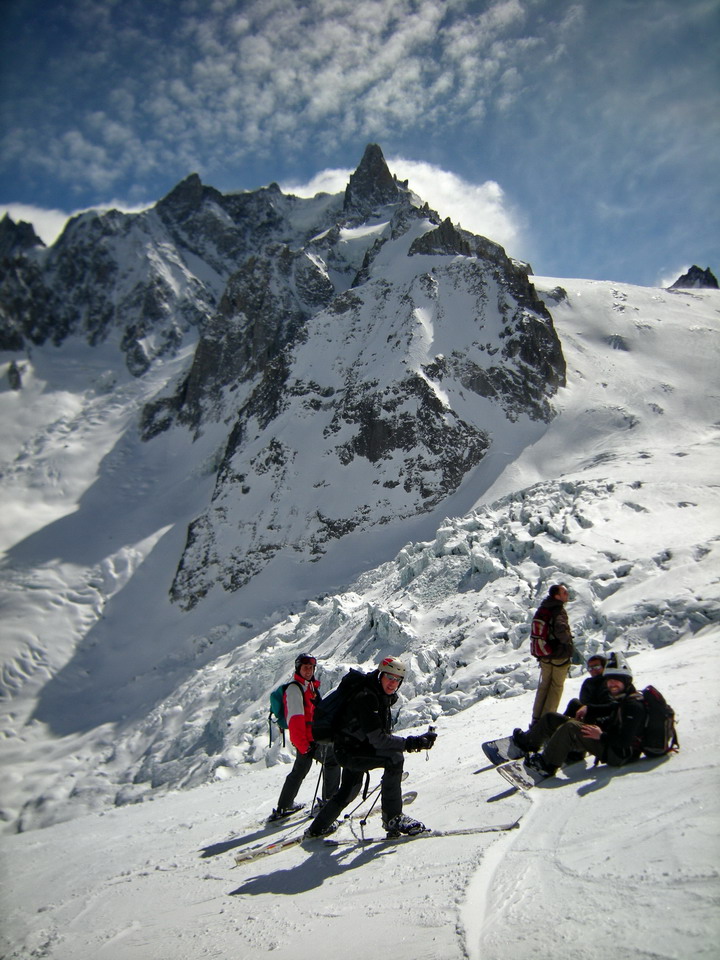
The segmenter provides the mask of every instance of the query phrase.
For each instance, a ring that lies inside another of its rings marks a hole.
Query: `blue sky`
[[[720,207],[720,0],[253,0],[3,0],[0,51],[0,209],[35,223],[45,240],[75,210],[108,204],[131,210],[155,202],[191,171],[222,192],[253,189],[276,180],[286,190],[341,189],[368,142],[379,142],[392,170],[442,214],[505,245],[509,255],[529,260],[537,274],[654,284],[674,279],[688,264],[720,269],[718,215]]]

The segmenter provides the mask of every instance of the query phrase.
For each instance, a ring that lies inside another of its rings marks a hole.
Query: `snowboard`
[[[511,736],[489,741],[482,743],[482,750],[490,761],[496,766],[511,760],[522,759],[525,753],[516,745]]]
[[[514,786],[525,792],[527,792],[547,777],[527,767],[522,760],[511,760],[497,766],[498,773],[507,781]]]

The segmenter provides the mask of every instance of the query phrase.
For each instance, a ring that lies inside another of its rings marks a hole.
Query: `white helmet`
[[[380,663],[378,669],[379,674],[385,673],[402,681],[405,676],[406,668],[402,661],[392,656],[387,656]]]
[[[618,679],[622,680],[627,684],[632,683],[633,678],[632,671],[623,654],[619,652],[611,652],[603,672],[604,679]]]

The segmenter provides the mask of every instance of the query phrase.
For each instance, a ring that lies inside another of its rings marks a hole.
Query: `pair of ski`
[[[304,843],[311,849],[319,843],[323,846],[332,848],[346,845],[365,846],[379,844],[398,844],[422,839],[470,835],[494,832],[502,832],[518,828],[520,820],[507,823],[443,830],[427,829],[420,833],[412,835],[401,835],[397,837],[385,836],[339,839],[333,837],[317,838],[306,838],[302,835],[284,838],[273,843],[254,847],[235,856],[236,865],[248,863]]]
[[[238,854],[235,859],[237,863],[249,862],[260,857],[268,855],[299,844],[305,839],[303,834],[284,838],[273,843],[258,845]],[[299,822],[311,818],[316,810],[308,813],[303,803],[298,803],[287,813],[281,816],[272,815],[263,822],[270,827],[282,826],[287,823],[297,824],[296,815],[300,814]],[[417,796],[417,791],[406,791],[402,797],[403,805],[408,805],[414,802]],[[379,793],[381,786],[381,782],[366,795],[355,810],[370,798]],[[367,818],[381,811],[373,804],[369,811],[360,822],[364,824]],[[354,811],[344,816],[346,820],[351,819]],[[402,777],[403,781],[407,779],[408,772],[404,771]]]

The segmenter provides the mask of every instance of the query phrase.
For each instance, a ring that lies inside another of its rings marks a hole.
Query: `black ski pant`
[[[322,763],[323,784],[321,798],[327,800],[337,792],[340,782],[340,768],[332,747],[328,745],[314,744],[312,749],[305,755],[296,750],[296,757],[292,768],[285,780],[277,805],[277,809],[287,809],[293,804],[302,783],[308,774],[314,759]]]
[[[384,823],[402,813],[402,778],[404,759],[403,751],[393,751],[386,754],[368,753],[349,753],[338,749],[336,756],[342,768],[342,777],[339,789],[322,808],[308,829],[319,832],[327,827],[338,818],[343,809],[355,799],[360,791],[365,773],[375,769],[382,769],[381,796],[381,804]]]

